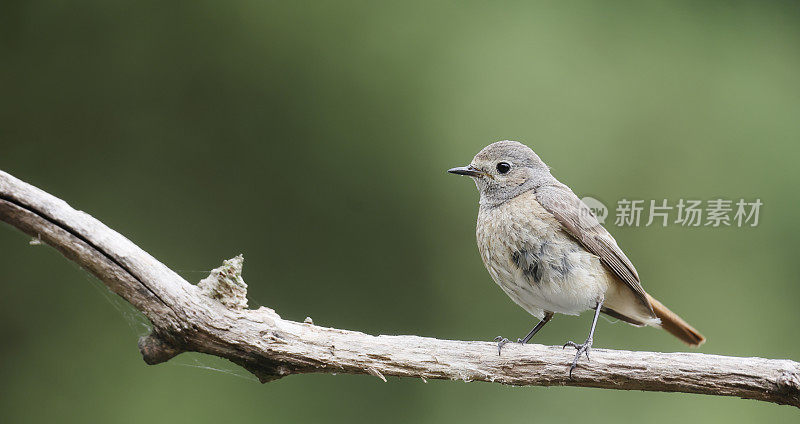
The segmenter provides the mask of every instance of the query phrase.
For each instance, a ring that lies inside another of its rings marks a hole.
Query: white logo
[[[581,223],[589,227],[604,223],[608,215],[608,208],[600,201],[590,196],[582,197],[580,204],[578,205],[579,209],[579,219]]]

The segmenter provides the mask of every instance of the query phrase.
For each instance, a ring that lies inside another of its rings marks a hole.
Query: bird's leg
[[[519,343],[524,344],[528,342],[542,327],[550,321],[554,314],[551,312],[546,312],[544,317],[536,325],[524,338],[516,340]]]
[[[599,316],[603,302],[601,299],[596,305],[595,312],[589,336],[583,344],[578,344],[572,341],[568,341],[563,347],[570,346],[575,347],[577,351],[576,355],[570,367],[569,374],[570,378],[572,377],[572,373],[576,366],[581,354],[585,354],[589,361],[589,351],[591,348],[593,341],[593,337],[595,329]]]
[[[546,323],[550,321],[554,314],[551,312],[546,312],[544,317],[536,325],[525,337],[517,340],[518,343],[524,344],[528,342]],[[504,345],[510,342],[508,339],[501,336],[497,336],[494,340],[498,342],[498,355],[500,355],[501,350]]]

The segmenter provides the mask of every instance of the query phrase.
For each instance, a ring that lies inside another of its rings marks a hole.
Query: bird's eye
[[[501,174],[505,174],[509,172],[511,168],[510,164],[506,162],[499,162],[496,166],[497,171]]]

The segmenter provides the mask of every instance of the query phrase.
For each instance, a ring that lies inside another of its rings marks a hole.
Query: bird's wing
[[[566,185],[559,183],[539,187],[535,193],[538,202],[561,223],[565,230],[569,234],[582,244],[589,252],[599,257],[601,261],[621,280],[633,291],[639,301],[652,313],[652,307],[642,286],[637,272],[633,265],[619,247],[613,237],[599,222],[590,210]]]

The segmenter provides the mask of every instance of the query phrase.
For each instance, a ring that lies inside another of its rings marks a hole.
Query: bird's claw
[[[510,340],[502,336],[498,336],[493,339],[497,342],[498,352],[498,356],[500,356],[502,348],[504,345],[510,342]]]
[[[574,347],[577,351],[574,359],[570,367],[569,372],[569,377],[572,378],[572,372],[577,366],[578,361],[581,355],[585,354],[588,362],[590,360],[589,356],[589,352],[591,348],[593,340],[590,336],[584,344],[578,344],[572,341],[569,341],[563,345],[562,349],[568,346]]]
[[[510,340],[502,336],[498,336],[494,338],[494,341],[498,342],[498,355],[500,355],[501,350],[503,346],[510,342]],[[518,338],[516,343],[523,344],[524,344],[524,342],[522,338]]]

